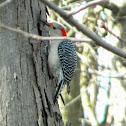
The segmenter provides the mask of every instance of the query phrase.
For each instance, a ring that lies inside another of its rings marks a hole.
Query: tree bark
[[[3,126],[59,126],[63,126],[62,118],[56,102],[55,106],[52,101],[55,89],[54,86],[48,76],[47,61],[47,52],[44,50],[48,43],[44,42],[39,43],[34,40],[29,40],[18,34],[13,33],[0,29],[0,125]],[[40,10],[41,12],[42,19],[46,19],[45,10],[45,6],[38,1],[28,0],[17,0],[12,2],[0,10],[0,22],[11,27],[16,28],[35,34],[39,34],[38,21],[39,23]],[[48,36],[48,33],[45,26],[41,26],[42,31],[42,35]]]

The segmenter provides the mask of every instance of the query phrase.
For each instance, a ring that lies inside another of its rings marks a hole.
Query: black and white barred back
[[[55,97],[54,96],[54,101],[56,101],[59,96],[60,95],[63,88],[64,88],[65,84],[67,84],[67,92],[69,95],[70,89],[70,88],[69,84],[72,79],[73,75],[74,74],[77,63],[77,59],[76,52],[74,46],[72,42],[67,40],[64,40],[59,44],[58,49],[58,54],[62,71],[63,75],[63,79],[60,81],[56,90]]]

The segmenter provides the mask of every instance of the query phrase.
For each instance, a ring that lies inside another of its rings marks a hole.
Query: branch
[[[106,0],[96,0],[98,1],[95,0],[90,2],[89,2],[85,5],[82,6],[76,10],[75,9],[69,12],[68,13],[69,16],[71,16],[75,14],[76,14],[82,10],[83,10],[89,7],[100,3],[103,2],[108,1]]]
[[[102,26],[102,28],[103,28],[115,37],[121,41],[126,43],[126,41],[113,33],[113,32],[108,29],[104,23]]]
[[[0,4],[0,8],[4,7],[5,6],[11,2],[13,1],[11,0],[7,0],[5,1]]]
[[[103,75],[102,73],[100,74],[97,72],[95,72],[83,71],[79,69],[76,69],[76,71],[83,72],[93,75],[104,77],[109,78],[117,78],[121,80],[124,79],[126,80],[125,76],[126,74],[126,72],[125,72],[121,73],[123,72],[117,73],[111,73],[111,75]],[[102,71],[103,73],[105,72],[103,71]]]
[[[105,41],[105,40],[102,39],[97,35],[88,29],[87,28],[86,26],[81,24],[71,16],[67,16],[69,15],[64,11],[58,7],[53,3],[48,0],[41,0],[41,1],[52,9],[56,12],[68,22],[77,28],[77,29],[90,38],[98,45],[101,46],[106,49],[112,52],[117,55],[126,59],[126,52],[121,49],[117,47],[113,46]]]
[[[98,5],[100,5],[105,8],[110,9],[113,13],[114,15],[118,15],[118,13],[120,9],[118,6],[113,3],[109,1],[105,2],[103,2]]]
[[[84,38],[80,39],[82,38],[78,39],[70,37],[45,37],[33,34],[23,31],[19,29],[15,29],[4,25],[2,24],[0,24],[0,28],[14,32],[22,35],[27,38],[39,41],[55,40],[65,40],[63,39],[68,40],[69,40],[73,42],[82,42],[89,43],[92,41],[88,39],[82,39]]]

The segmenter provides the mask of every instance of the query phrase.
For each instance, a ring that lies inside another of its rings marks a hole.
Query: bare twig
[[[97,79],[95,78],[91,80],[88,85],[86,89],[80,94],[68,103],[63,107],[60,108],[63,108],[70,107],[70,106],[81,98],[81,94],[82,95],[88,90],[91,85],[91,84]]]
[[[95,0],[90,2],[89,2],[85,5],[82,6],[76,10],[75,9],[69,12],[68,13],[69,16],[71,16],[75,14],[76,14],[82,10],[83,10],[91,6],[98,4],[102,2],[109,1],[107,0],[96,0],[98,1]]]
[[[11,0],[7,0],[5,1],[0,4],[0,8],[4,7],[5,6],[11,2],[13,1]]]
[[[84,91],[85,92],[83,92],[76,97],[68,103],[63,107],[61,107],[61,109],[64,108],[69,107],[74,103],[78,101],[81,97],[81,95],[82,95],[88,90],[91,85],[96,79],[97,77],[94,78],[94,79],[90,81],[87,87]],[[126,72],[120,73],[113,75],[107,76],[100,74],[96,73],[92,73],[92,72],[89,74],[94,74],[98,76],[101,76],[111,78],[126,79],[126,78],[124,78],[124,76],[126,73]],[[83,72],[87,72],[88,74],[88,71],[80,71]]]
[[[122,79],[126,79],[125,77],[126,73],[126,72],[125,72],[121,73],[123,72],[118,73],[114,73],[114,72],[110,74],[112,75],[106,75],[100,74],[97,72],[93,72],[83,71],[79,69],[76,69],[76,71],[83,72],[93,75],[106,77],[107,78],[115,78]],[[104,73],[104,69],[102,72]]]
[[[91,124],[91,123],[89,119],[81,118],[78,119],[81,121],[82,121],[82,120],[89,124],[90,126]]]
[[[92,41],[88,39],[84,39],[80,38],[78,39],[70,37],[45,37],[33,34],[23,31],[19,29],[15,29],[4,25],[2,24],[0,24],[0,28],[5,29],[10,31],[15,32],[22,35],[27,38],[39,41],[55,40],[65,40],[63,39],[68,40],[70,40],[74,42],[82,42],[89,43]]]
[[[126,52],[119,48],[112,45],[108,43],[104,40],[102,39],[97,35],[88,29],[87,28],[86,26],[81,24],[71,16],[67,16],[69,15],[63,10],[58,7],[52,2],[48,0],[41,0],[41,1],[52,9],[56,12],[68,22],[74,26],[80,31],[84,34],[86,35],[94,41],[97,45],[101,46],[106,49],[112,52],[117,55],[126,59]]]
[[[102,27],[103,28],[115,37],[121,41],[126,43],[126,41],[113,33],[113,32],[109,30],[105,24],[103,24]]]

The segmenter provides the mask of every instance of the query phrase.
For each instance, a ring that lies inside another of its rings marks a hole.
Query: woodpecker
[[[68,95],[70,91],[70,86],[69,86],[71,79],[72,81],[73,74],[74,74],[77,63],[77,58],[75,49],[73,43],[69,40],[51,40],[49,44],[49,49],[48,62],[49,70],[51,74],[54,78],[57,78],[58,82],[56,90],[54,97],[54,105],[57,100],[59,96],[60,94],[61,96],[61,92],[65,85],[67,84],[67,91]],[[61,37],[59,36],[67,37],[66,31],[65,30],[63,26],[59,24],[54,22],[55,23],[49,23],[43,20],[41,21],[48,26],[49,26],[50,36],[53,37]]]

